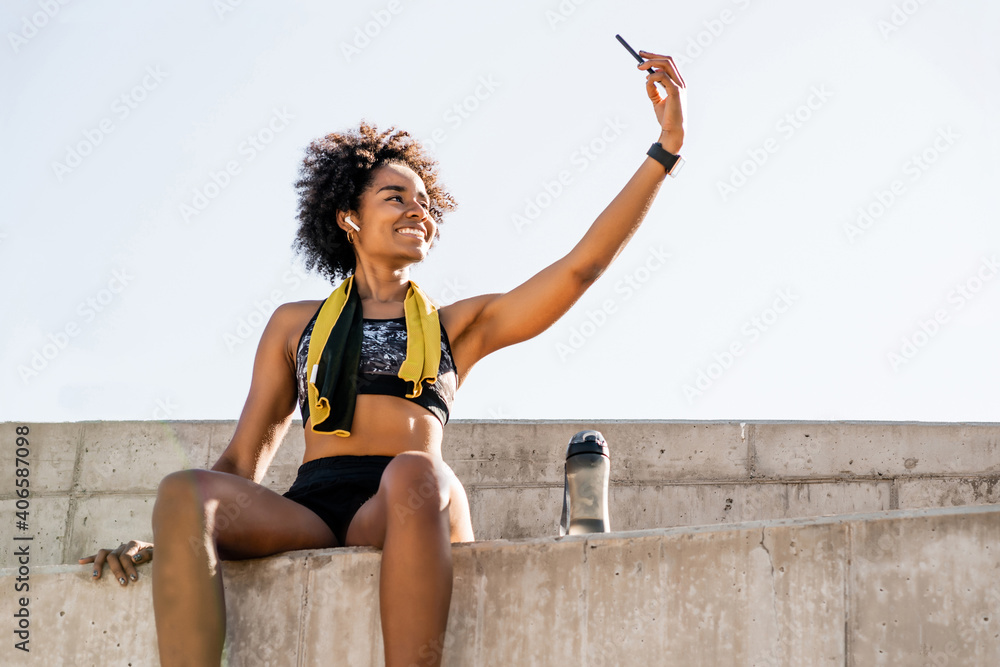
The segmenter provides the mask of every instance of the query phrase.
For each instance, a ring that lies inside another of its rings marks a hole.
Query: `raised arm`
[[[468,333],[475,338],[478,359],[496,350],[534,337],[547,329],[562,316],[603,273],[625,246],[642,222],[666,175],[666,170],[659,162],[647,156],[621,191],[598,217],[583,237],[568,254],[508,293],[470,298],[476,312]],[[684,138],[684,122],[685,84],[671,58],[640,51],[648,60],[637,67],[652,71],[647,75],[646,89],[661,129],[658,141],[669,152],[679,154]],[[654,83],[659,81],[668,92],[664,96]]]
[[[290,425],[296,405],[297,392],[293,369],[286,348],[294,311],[290,304],[284,304],[275,310],[264,330],[255,357],[250,390],[234,434],[228,446],[211,469],[238,475],[260,484]]]

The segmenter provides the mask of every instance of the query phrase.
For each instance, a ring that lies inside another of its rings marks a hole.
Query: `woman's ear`
[[[337,216],[337,225],[346,232],[351,230],[360,231],[360,229],[355,218],[350,211],[338,211]]]

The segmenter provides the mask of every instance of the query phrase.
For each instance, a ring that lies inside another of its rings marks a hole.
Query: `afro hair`
[[[315,268],[333,283],[346,278],[354,272],[356,257],[344,230],[337,225],[336,218],[338,211],[358,210],[361,196],[371,184],[375,171],[386,164],[397,163],[411,168],[422,180],[430,200],[430,213],[440,225],[443,213],[456,209],[456,202],[438,181],[437,162],[428,156],[421,145],[406,132],[392,127],[381,133],[375,126],[362,121],[356,130],[329,134],[310,143],[295,185],[299,195],[298,212],[299,228],[292,248],[303,256],[306,270]]]

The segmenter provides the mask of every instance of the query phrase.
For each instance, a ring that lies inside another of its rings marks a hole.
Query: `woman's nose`
[[[424,205],[418,201],[414,200],[411,204],[408,213],[411,215],[416,215],[420,220],[425,218],[433,220]]]

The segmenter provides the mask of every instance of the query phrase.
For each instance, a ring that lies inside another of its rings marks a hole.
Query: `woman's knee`
[[[173,472],[165,476],[161,481],[157,490],[157,499],[176,501],[194,498],[204,494],[198,492],[207,486],[209,482],[207,477],[211,475],[211,471],[196,469],[187,469]]]
[[[204,512],[204,504],[211,494],[207,492],[211,484],[211,471],[196,469],[187,469],[173,472],[165,476],[158,486],[156,499],[153,509],[152,518],[155,530],[156,525],[166,519],[173,519],[196,508],[197,512],[192,516],[202,516]]]
[[[380,486],[389,505],[389,515],[393,517],[415,515],[438,516],[449,504],[452,491],[452,474],[442,461],[426,452],[402,452],[394,458],[383,474]]]

